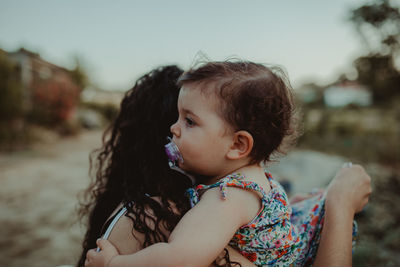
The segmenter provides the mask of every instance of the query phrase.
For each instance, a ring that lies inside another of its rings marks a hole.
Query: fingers
[[[364,168],[360,165],[358,164],[354,164],[350,162],[347,162],[343,164],[341,169],[339,169],[339,171],[342,170],[347,171],[345,170],[359,171],[364,172],[365,174],[365,172]]]
[[[353,163],[351,162],[347,162],[343,164],[342,167],[343,168],[352,167]]]
[[[113,247],[109,241],[104,239],[98,239],[97,238],[96,243],[100,250],[103,250],[113,248]]]
[[[369,201],[368,197],[365,197],[360,204],[361,205],[357,208],[355,212],[358,213],[363,211],[365,207],[368,203]]]
[[[352,212],[353,214],[358,212],[362,210],[364,206],[368,203],[368,198],[372,191],[371,186],[371,177],[369,176],[361,165],[347,163],[344,167],[339,169],[336,175],[329,185],[327,195],[327,203],[332,206],[340,206],[346,210]]]
[[[108,254],[115,254],[115,255],[119,254],[116,248],[112,243],[107,240],[103,239],[97,239],[96,243],[98,247],[99,250],[97,251],[107,251]]]
[[[371,195],[372,191],[370,183],[370,178],[368,175],[368,178],[366,186],[369,188],[365,189],[365,192],[361,202],[360,205],[356,211],[356,213],[360,212],[364,210],[369,201],[370,193]]]
[[[89,260],[92,258],[93,258],[93,257],[97,252],[96,253],[95,249],[91,249],[87,252],[86,257],[86,259]]]
[[[85,261],[84,265],[85,267],[89,266],[90,261],[93,257],[94,254],[98,252],[95,251],[95,249],[91,249],[87,252]]]

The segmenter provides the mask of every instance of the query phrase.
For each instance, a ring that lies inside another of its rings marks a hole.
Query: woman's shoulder
[[[145,239],[145,235],[142,233],[137,231],[134,227],[133,219],[135,218],[135,214],[126,213],[118,219],[113,228],[108,239],[116,247],[120,254],[131,254],[140,250]],[[150,229],[154,229],[155,227],[154,223],[157,219],[154,212],[151,208],[146,208],[145,212],[148,217],[145,220],[145,222]],[[158,227],[163,234],[168,237],[170,233],[161,223]],[[175,204],[171,201],[168,202],[172,211],[177,213],[178,211]],[[120,204],[109,219],[111,219],[124,205]],[[161,197],[156,196],[152,197],[152,199],[156,201],[162,205]],[[135,205],[132,205],[132,210],[135,211]]]
[[[134,229],[134,225],[132,219],[126,216],[121,216],[115,225],[108,239],[117,249],[120,254],[131,254],[136,252],[142,249],[142,244],[144,240],[144,235]]]

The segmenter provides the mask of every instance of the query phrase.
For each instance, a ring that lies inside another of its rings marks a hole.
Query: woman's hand
[[[98,253],[95,248],[90,250],[86,253],[85,267],[106,267],[110,266],[110,262],[115,256],[119,255],[118,252],[114,246],[107,240],[102,239],[98,239],[96,242],[97,246],[101,249]]]
[[[359,165],[353,165],[341,168],[337,173],[335,177],[331,182],[327,189],[327,193],[326,204],[329,207],[337,207],[353,215],[356,213],[361,211],[368,202],[368,198],[372,191],[371,186],[371,180],[370,176],[366,173],[363,167]]]
[[[325,217],[319,246],[313,266],[318,267],[350,267],[352,264],[352,235],[354,214],[361,211],[368,201],[368,198],[371,193],[371,178],[360,165],[350,165],[339,170],[327,189],[327,193],[325,205]]]

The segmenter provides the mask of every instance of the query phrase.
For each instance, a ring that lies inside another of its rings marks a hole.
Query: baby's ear
[[[254,141],[252,136],[249,132],[242,130],[235,132],[232,146],[230,148],[227,154],[228,159],[237,160],[235,159],[240,159],[244,158],[248,156],[252,150]]]

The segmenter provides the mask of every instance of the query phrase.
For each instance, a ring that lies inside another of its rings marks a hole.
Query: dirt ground
[[[100,145],[101,131],[83,132],[79,137],[56,139],[49,143],[36,145],[32,150],[15,152],[10,154],[0,154],[0,266],[19,267],[27,266],[38,267],[69,265],[74,265],[79,255],[84,231],[83,227],[79,225],[76,214],[77,196],[88,184],[88,158],[89,152]],[[328,155],[312,151],[296,150],[280,160],[280,162],[269,167],[270,171],[279,179],[292,181],[292,192],[302,192],[326,185],[346,159],[336,156]]]
[[[77,137],[53,140],[53,142],[35,146],[32,150],[0,155],[0,266],[20,267],[24,266],[39,267],[74,264],[80,252],[80,245],[84,231],[76,221],[77,193],[88,185],[88,153],[100,145],[101,132],[87,132]]]

